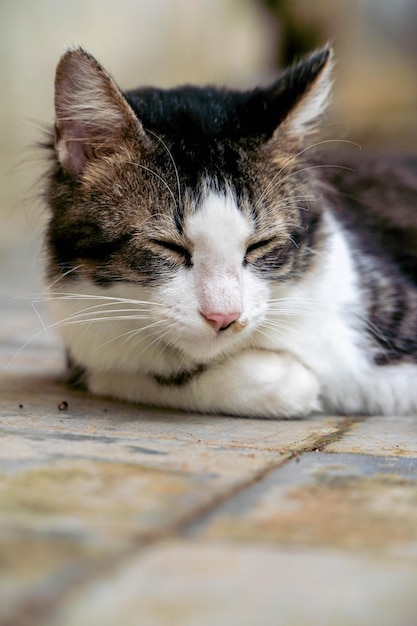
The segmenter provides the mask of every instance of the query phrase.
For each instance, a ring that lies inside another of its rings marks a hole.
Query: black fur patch
[[[205,365],[200,365],[194,369],[190,371],[185,370],[171,376],[154,375],[155,380],[162,386],[182,386],[188,383],[193,379],[200,374],[205,371]]]
[[[87,381],[86,370],[82,367],[75,363],[68,351],[67,352],[66,356],[67,362],[67,382],[74,388],[83,391],[87,391]]]
[[[379,366],[405,361],[417,362],[417,159],[360,155],[334,154],[325,156],[344,168],[331,168],[322,170],[333,187],[328,197],[333,210],[348,233],[350,243],[355,252],[354,259],[358,269],[363,289],[363,298],[368,310],[367,331],[373,341],[382,348],[375,356],[375,361]]]

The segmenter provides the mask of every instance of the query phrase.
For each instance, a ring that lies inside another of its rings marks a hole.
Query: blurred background
[[[37,182],[44,166],[42,152],[33,147],[42,138],[43,128],[53,120],[53,84],[55,67],[60,56],[68,46],[82,45],[96,56],[113,75],[122,89],[148,84],[168,86],[184,82],[206,83],[211,82],[246,87],[272,80],[280,67],[327,41],[333,42],[338,61],[334,96],[331,112],[331,137],[352,139],[366,148],[411,151],[417,146],[417,0],[242,0],[0,0],[0,71],[1,79],[0,124],[0,287],[13,294],[37,279],[40,235],[45,219]]]

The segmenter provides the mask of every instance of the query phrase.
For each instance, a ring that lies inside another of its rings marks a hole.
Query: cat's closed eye
[[[255,242],[249,245],[246,250],[244,260],[244,264],[247,265],[256,261],[259,257],[261,255],[268,249],[275,240],[271,237],[272,238],[263,239]]]
[[[166,240],[152,239],[152,243],[158,247],[163,249],[172,253],[184,263],[188,267],[192,267],[192,262],[191,255],[188,249],[174,242]]]

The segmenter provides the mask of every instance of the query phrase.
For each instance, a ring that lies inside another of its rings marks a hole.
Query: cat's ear
[[[301,138],[317,126],[317,122],[328,106],[332,83],[333,53],[330,47],[326,47],[313,53],[284,72],[274,85],[264,90],[262,94],[264,114],[263,125],[266,134],[273,135],[284,131],[290,135]]]
[[[111,78],[94,58],[80,48],[67,52],[61,59],[57,67],[55,83],[55,110],[56,114],[55,131],[55,147],[58,159],[65,170],[76,178],[84,171],[88,161],[113,152],[131,136],[144,134],[143,128],[119,89]]]

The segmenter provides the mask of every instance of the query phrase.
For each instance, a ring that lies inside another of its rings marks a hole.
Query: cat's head
[[[186,86],[169,90],[145,88],[123,94],[99,63],[81,48],[65,53],[57,68],[55,104],[56,116],[53,144],[54,163],[49,180],[47,195],[51,216],[47,237],[49,260],[47,274],[55,292],[88,293],[95,297],[124,298],[149,303],[149,324],[159,324],[160,340],[195,359],[208,360],[251,335],[266,317],[272,286],[298,280],[310,267],[320,226],[321,207],[313,170],[309,166],[308,151],[317,122],[326,107],[331,84],[332,52],[326,47],[286,71],[269,87],[246,91]]]

